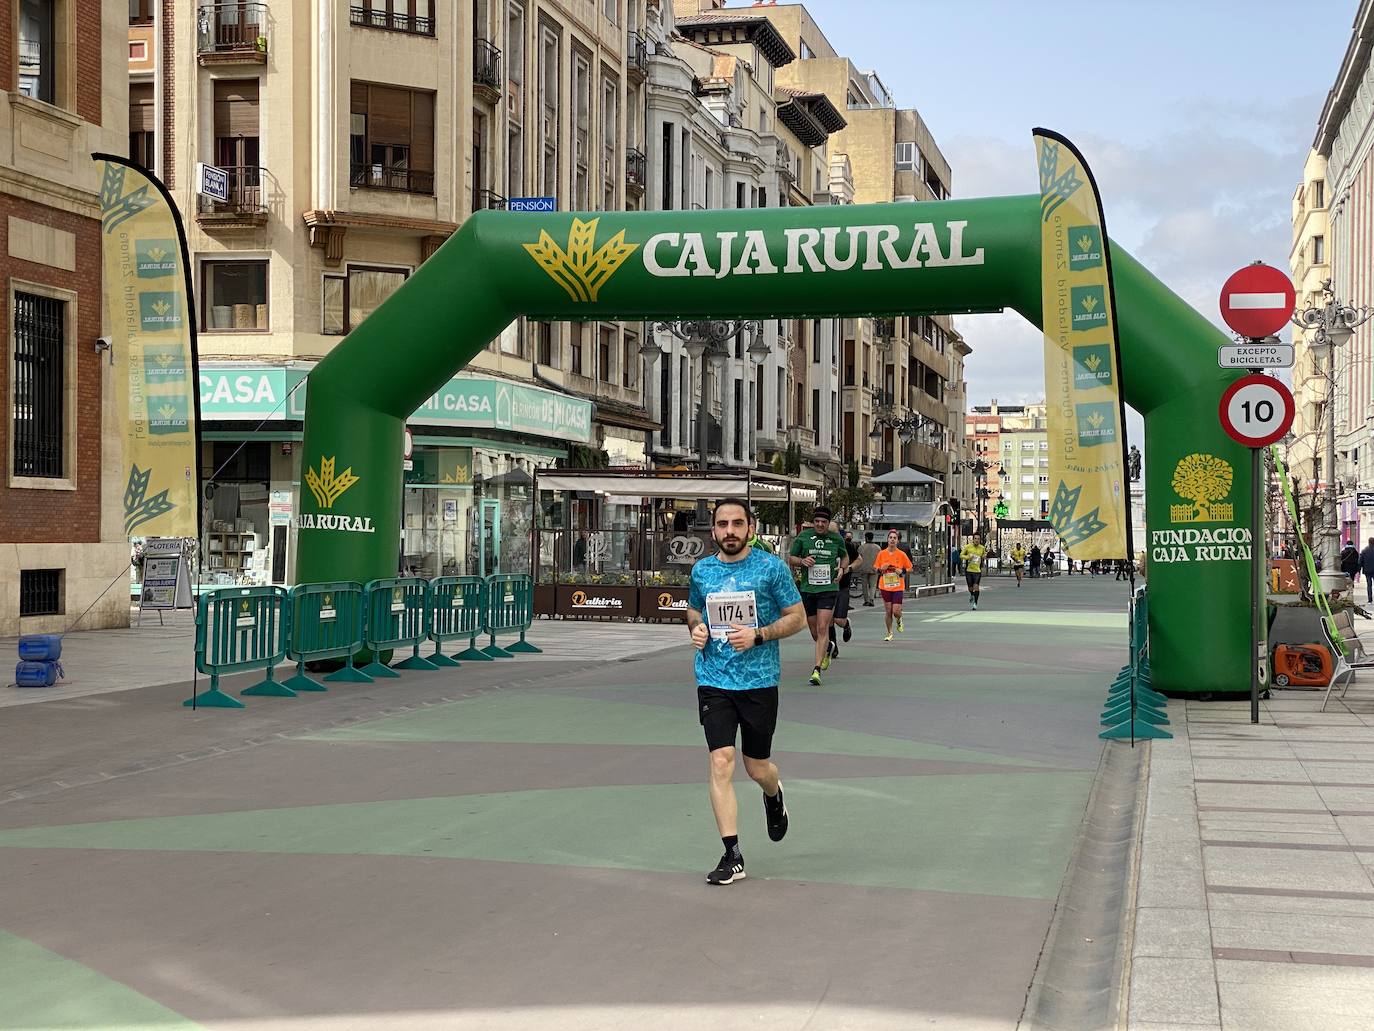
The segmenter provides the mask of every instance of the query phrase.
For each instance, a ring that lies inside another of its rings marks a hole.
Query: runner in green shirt
[[[843,536],[830,529],[831,511],[821,505],[813,511],[812,528],[802,531],[793,543],[788,555],[788,564],[800,573],[800,589],[809,627],[816,646],[816,662],[809,681],[818,686],[821,682],[821,671],[829,668],[830,629],[833,613],[839,594],[839,584],[848,567],[848,555]]]

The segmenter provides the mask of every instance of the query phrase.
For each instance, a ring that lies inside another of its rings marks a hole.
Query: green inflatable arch
[[[1038,326],[1041,320],[1039,196],[859,206],[636,213],[478,213],[314,370],[309,377],[298,528],[299,581],[368,580],[396,572],[401,511],[403,428],[407,418],[515,318],[625,320],[713,317],[807,317],[986,312],[1010,307]],[[1151,669],[1154,688],[1179,693],[1244,692],[1250,682],[1250,457],[1218,428],[1219,394],[1235,376],[1218,370],[1214,351],[1227,338],[1114,243],[1112,254],[1126,401],[1145,416],[1147,472],[1148,554]],[[1233,470],[1228,496],[1194,503],[1173,489],[1179,462],[1198,452],[1217,456]],[[1074,645],[1065,641],[1064,659],[1071,665]]]

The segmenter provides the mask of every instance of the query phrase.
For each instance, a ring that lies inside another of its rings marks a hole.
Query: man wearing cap
[[[814,667],[809,682],[818,687],[821,683],[821,672],[830,666],[830,627],[839,592],[839,582],[847,571],[849,562],[847,548],[843,537],[830,528],[831,511],[823,505],[813,510],[812,527],[801,532],[793,543],[788,556],[788,564],[799,572],[800,589],[810,631],[816,646]]]

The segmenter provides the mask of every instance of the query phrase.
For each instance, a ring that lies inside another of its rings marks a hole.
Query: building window
[[[540,29],[539,73],[540,103],[539,143],[540,163],[539,192],[541,196],[557,196],[559,192],[560,169],[559,164],[559,123],[561,104],[561,76],[560,71],[561,33],[550,24],[541,22]]]
[[[618,142],[618,80],[609,76],[603,75],[601,90],[602,180],[602,210],[618,210],[618,188],[623,176],[618,173],[616,158]]]
[[[674,206],[674,162],[673,153],[676,135],[676,127],[674,123],[665,122],[663,128],[662,153],[662,166],[663,172],[661,205],[663,210],[672,210]]]
[[[506,40],[506,60],[507,164],[505,190],[507,197],[525,197],[523,136],[525,63],[525,17],[523,8],[513,3],[507,11]]]
[[[637,388],[639,367],[638,349],[639,343],[637,335],[625,332],[623,337],[622,352],[622,386],[627,389]]]
[[[135,25],[152,24],[154,20],[154,0],[129,0],[129,25]]]
[[[141,63],[147,60],[147,42],[143,40],[129,41],[129,61],[132,63]]]
[[[897,170],[914,170],[916,166],[916,144],[912,142],[897,142],[895,156]]]
[[[50,104],[57,104],[56,87],[57,80],[55,65],[57,49],[55,45],[56,0],[21,0],[19,7],[19,72],[18,77],[19,93]]]
[[[591,207],[590,192],[590,144],[592,93],[591,56],[578,48],[573,49],[573,100],[575,107],[575,119],[573,129],[573,141],[574,159],[573,202],[576,210],[587,210]]]
[[[264,331],[268,329],[268,261],[207,261],[202,264],[202,330],[210,332],[241,332]]]
[[[1312,260],[1313,264],[1323,264],[1325,260],[1324,236],[1313,236],[1312,243]]]
[[[346,275],[326,275],[323,280],[322,307],[322,333],[329,335],[342,335],[354,329],[404,283],[410,270],[360,265],[349,267]]]
[[[434,93],[355,81],[351,85],[350,134],[350,186],[354,188],[384,189],[432,195],[434,191]]]
[[[156,146],[153,83],[149,82],[129,84],[129,158],[149,171],[155,168]]]
[[[243,191],[260,189],[259,169],[260,161],[259,118],[259,83],[257,79],[243,80],[215,80],[213,88],[213,110],[215,145],[215,163],[229,172],[232,201],[244,200]]]
[[[619,0],[603,0],[603,11],[606,19],[613,25],[619,25]]]
[[[601,326],[599,332],[598,363],[598,377],[601,382],[609,384],[613,382],[612,369],[612,360],[615,347],[615,326]]]
[[[557,370],[561,365],[561,349],[559,345],[558,327],[555,323],[543,322],[537,324],[537,338],[538,364]]]
[[[16,291],[14,295],[13,357],[13,475],[22,477],[61,478],[65,475],[65,442],[67,427],[65,376],[66,303],[58,298]]]
[[[20,617],[59,615],[63,614],[62,594],[62,569],[30,569],[20,571],[19,612]]]
[[[433,0],[352,0],[350,11],[351,25],[431,36],[435,33]]]
[[[571,366],[570,373],[580,376],[584,376],[584,352],[585,334],[590,327],[586,324],[573,324],[573,333]]]
[[[1324,180],[1315,180],[1312,184],[1312,206],[1316,208],[1321,208],[1325,207],[1325,187]]]

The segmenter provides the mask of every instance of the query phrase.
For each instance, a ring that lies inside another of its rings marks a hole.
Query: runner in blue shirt
[[[805,627],[805,612],[792,575],[781,559],[748,546],[755,520],[744,503],[726,499],[717,503],[712,518],[712,534],[720,553],[699,560],[692,569],[687,621],[696,653],[697,704],[710,755],[710,801],[725,851],[717,867],[706,876],[708,884],[725,885],[746,876],[738,840],[737,801],[733,786],[736,735],[739,731],[746,772],[763,790],[769,839],[780,842],[788,828],[788,817],[777,767],[770,759],[772,738],[776,726],[781,665],[778,641]]]

